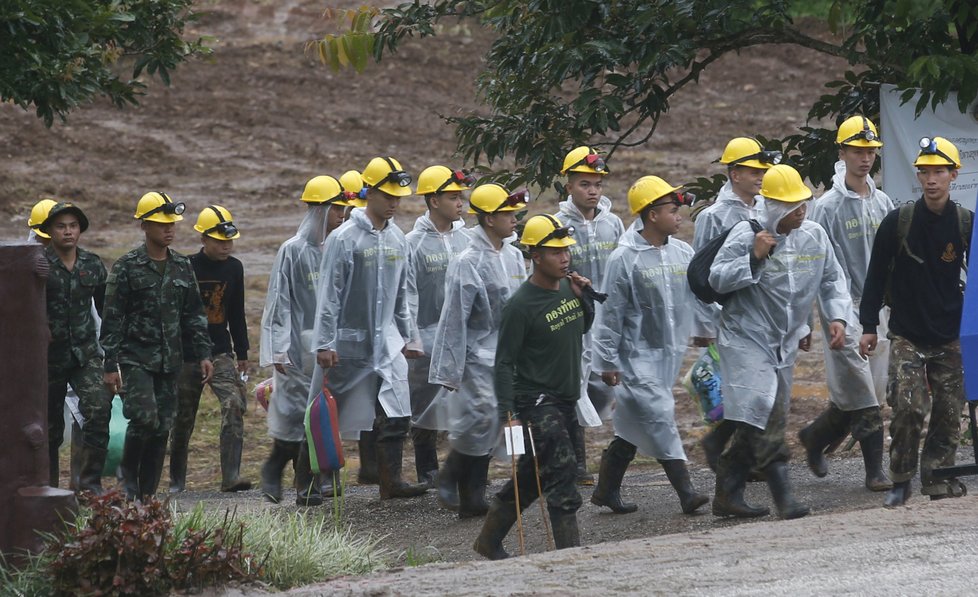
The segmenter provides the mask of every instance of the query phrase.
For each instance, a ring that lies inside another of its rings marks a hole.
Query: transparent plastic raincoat
[[[337,401],[340,431],[345,439],[359,439],[359,432],[372,430],[377,400],[389,418],[409,417],[411,413],[406,360],[401,350],[408,344],[420,346],[416,327],[409,310],[407,295],[407,245],[403,232],[390,220],[382,230],[375,230],[363,207],[352,210],[349,220],[332,233],[326,243],[319,278],[320,286],[312,352],[330,349],[337,352],[340,364],[328,371],[328,386]],[[322,371],[317,364],[313,384],[309,391],[309,400],[319,393]]]
[[[832,188],[812,203],[809,218],[823,227],[829,235],[837,258],[844,272],[857,314],[876,232],[884,216],[895,207],[892,200],[876,187],[871,177],[867,176],[870,194],[865,198],[848,189],[845,183],[845,162],[836,162]],[[840,350],[831,350],[825,344],[826,375],[832,402],[842,410],[848,411],[877,406],[885,397],[889,351],[889,341],[886,337],[888,316],[888,307],[880,312],[879,346],[868,362],[860,357],[858,345],[863,330],[857,321],[853,321],[846,329],[846,346]],[[827,332],[827,322],[821,312],[823,331]]]
[[[445,299],[431,354],[430,383],[455,388],[456,391],[441,390],[432,406],[422,417],[430,425],[434,419],[437,428],[447,430],[452,449],[471,456],[485,456],[495,447],[499,434],[499,421],[493,371],[498,334],[503,305],[527,277],[525,264],[521,252],[510,243],[515,237],[506,240],[498,252],[480,226],[470,230],[471,238],[470,246],[450,262],[445,283]]]
[[[312,339],[317,304],[316,291],[329,205],[313,205],[308,208],[295,235],[280,246],[269,276],[269,284],[261,324],[259,365],[264,366],[279,364],[285,366],[286,374],[273,371],[274,395],[269,405],[268,420],[269,435],[276,439],[293,442],[302,441],[305,437],[303,420],[315,362]]]
[[[557,216],[563,225],[575,227],[574,237],[576,244],[570,247],[572,260],[571,268],[589,279],[596,290],[602,287],[608,260],[625,231],[623,221],[612,212],[611,200],[603,195],[598,202],[595,218],[587,220],[569,197],[558,204],[559,210]],[[592,347],[593,329],[584,336],[582,359],[582,399],[578,404],[578,419],[583,426],[599,426],[602,420],[610,417],[615,394],[614,388],[605,385],[592,369],[593,351]],[[592,397],[601,410],[600,417],[592,402]],[[595,308],[599,310],[603,308],[599,305]]]
[[[820,225],[805,219],[800,228],[783,235],[776,233],[777,223],[804,203],[787,203],[768,200],[760,222],[777,240],[773,254],[751,268],[751,253],[755,235],[747,222],[737,224],[718,253],[711,269],[710,284],[719,292],[735,292],[721,311],[717,346],[719,351],[725,419],[744,422],[763,430],[777,399],[779,408],[787,410],[793,369],[798,350],[798,342],[807,334],[813,303],[817,299],[828,320],[840,320],[847,324],[856,321],[844,274],[835,257],[828,235]]]
[[[671,390],[683,361],[692,325],[694,297],[686,280],[686,268],[693,254],[692,247],[680,240],[671,238],[659,248],[651,245],[640,235],[640,228],[632,227],[608,261],[603,291],[609,297],[599,310],[593,332],[594,368],[598,372],[620,371],[621,378],[614,415],[615,434],[635,445],[641,453],[662,460],[686,459],[674,415],[675,400]]]

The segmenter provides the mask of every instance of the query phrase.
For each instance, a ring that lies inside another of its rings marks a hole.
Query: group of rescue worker
[[[563,160],[560,211],[523,220],[529,196],[440,165],[424,169],[416,180],[392,157],[373,158],[362,171],[309,179],[300,198],[308,207],[295,235],[280,246],[270,274],[261,326],[259,365],[273,367],[273,390],[267,413],[272,449],[260,472],[264,499],[280,502],[284,468],[293,463],[297,504],[314,506],[344,491],[340,472],[313,474],[305,425],[306,406],[325,388],[336,399],[340,436],[359,442],[359,484],[378,484],[381,499],[415,497],[435,487],[439,503],[464,518],[486,516],[474,549],[491,560],[508,557],[502,542],[525,508],[543,493],[557,549],[579,545],[580,485],[595,484],[586,467],[583,428],[612,418],[615,436],[603,452],[591,502],[623,515],[639,509],[621,496],[624,474],[638,451],[659,461],[686,515],[695,513],[712,499],[693,487],[675,417],[673,389],[689,345],[716,348],[725,417],[700,442],[717,479],[711,507],[716,516],[757,517],[770,511],[744,502],[744,486],[752,475],[766,480],[781,519],[809,514],[790,489],[785,429],[796,357],[811,348],[815,304],[824,334],[829,407],[798,434],[813,474],[827,475],[825,451],[851,433],[863,453],[868,490],[886,491],[885,506],[905,504],[919,467],[923,494],[935,499],[964,494],[961,481],[935,478],[934,469],[954,464],[964,397],[958,336],[963,302],[962,273],[970,243],[973,213],[950,202],[950,187],[961,165],[957,148],[944,137],[923,138],[914,165],[923,195],[898,209],[870,176],[882,143],[872,121],[856,114],[837,127],[838,160],[832,186],[817,201],[796,170],[751,137],[732,138],[720,156],[728,179],[714,200],[694,203],[691,195],[657,176],[642,176],[627,191],[628,210],[636,217],[627,230],[601,189],[609,164],[591,147],[575,147]],[[51,483],[57,485],[65,392],[69,383],[80,399],[80,468],[71,481],[78,490],[101,491],[112,394],[120,393],[129,423],[120,469],[127,496],[141,500],[156,493],[169,438],[171,492],[185,488],[188,447],[201,392],[208,383],[221,401],[221,491],[249,490],[251,483],[240,477],[247,337],[242,263],[230,255],[239,230],[227,208],[209,204],[197,217],[202,249],[189,259],[168,248],[186,206],[157,191],[142,196],[134,212],[146,239],[106,271],[99,258],[77,244],[89,221],[76,204],[46,200],[34,206],[29,223],[52,267],[48,280]],[[528,446],[504,487],[487,500],[490,458],[507,460],[501,428],[528,426]],[[695,294],[687,278],[691,262],[709,249],[708,284],[722,298],[710,303]],[[402,197],[422,195],[427,209],[407,235],[393,221]],[[889,476],[884,469],[883,399],[892,409]],[[417,485],[402,476],[403,446],[412,437]],[[692,247],[676,237],[686,208],[692,206],[695,234]],[[436,441],[446,431],[449,451],[440,467]],[[464,227],[465,193],[475,226]],[[931,416],[922,454],[919,448],[924,418]]]

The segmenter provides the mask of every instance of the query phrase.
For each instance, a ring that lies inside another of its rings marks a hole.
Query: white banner
[[[920,198],[921,187],[916,178],[916,169],[911,165],[917,156],[920,138],[939,136],[947,138],[958,148],[962,164],[958,177],[951,187],[951,199],[974,211],[978,194],[978,122],[974,103],[964,115],[958,110],[956,94],[951,94],[946,102],[933,111],[928,107],[916,118],[914,113],[918,95],[901,106],[900,94],[893,85],[885,84],[880,89],[882,153],[882,188],[897,205]]]

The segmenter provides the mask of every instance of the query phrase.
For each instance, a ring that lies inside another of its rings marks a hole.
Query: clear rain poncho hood
[[[753,265],[751,255],[755,234],[747,222],[737,224],[718,253],[711,268],[710,283],[718,292],[734,292],[721,311],[718,338],[725,418],[764,428],[774,404],[778,389],[778,374],[795,366],[799,340],[807,334],[813,303],[818,300],[828,318],[848,323],[855,320],[844,275],[835,257],[827,233],[817,224],[806,219],[799,228],[785,235],[774,234],[778,242],[771,256]],[[768,200],[762,223],[767,230],[776,229],[778,222],[803,204]]]
[[[675,421],[672,389],[684,357],[693,320],[693,295],[686,281],[686,268],[693,255],[692,247],[680,240],[671,237],[660,248],[649,244],[638,230],[630,229],[608,261],[607,276],[602,290],[609,297],[599,310],[593,333],[593,367],[600,372],[617,371],[621,372],[621,384],[618,388],[614,416],[615,434],[637,446],[642,453],[663,460],[686,459]]]
[[[259,364],[263,366],[278,364],[286,367],[286,373],[273,372],[275,397],[269,404],[268,425],[270,437],[286,441],[300,441],[305,437],[303,419],[315,361],[312,345],[313,328],[315,323],[317,282],[322,254],[322,245],[326,230],[328,205],[315,205],[308,207],[295,235],[282,244],[277,254],[269,276],[269,284],[261,324]]]
[[[438,418],[437,428],[448,431],[450,444],[454,450],[473,456],[487,455],[497,443],[499,428],[497,404],[493,383],[495,355],[503,305],[527,278],[523,255],[506,239],[497,251],[482,228],[478,227],[471,231],[471,244],[450,262],[445,282],[445,302],[435,336],[429,373],[429,383],[456,388],[454,392],[442,390],[424,419]]]

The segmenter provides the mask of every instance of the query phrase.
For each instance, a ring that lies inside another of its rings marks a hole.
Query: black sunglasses
[[[145,213],[143,215],[140,219],[145,219],[150,216],[161,212],[168,215],[181,215],[186,211],[186,206],[183,202],[173,203],[169,197],[164,192],[156,192],[164,199],[164,203]]]
[[[224,220],[222,213],[215,206],[208,206],[218,217],[219,221],[216,225],[204,231],[204,234],[208,234],[215,231],[219,233],[227,239],[230,239],[238,234],[239,231],[235,225],[230,221]]]

